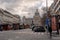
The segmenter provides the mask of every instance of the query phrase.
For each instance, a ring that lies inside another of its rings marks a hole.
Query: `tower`
[[[40,16],[38,9],[36,9],[35,16]]]
[[[37,8],[33,19],[33,24],[36,26],[40,26],[41,24],[41,20],[40,15],[38,11],[38,10]]]

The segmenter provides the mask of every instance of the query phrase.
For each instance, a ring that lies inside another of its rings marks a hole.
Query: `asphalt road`
[[[52,36],[52,38],[50,38],[49,34],[45,33],[47,32],[43,33],[39,32],[40,33],[34,32],[30,29],[25,29],[21,30],[17,30],[13,31],[15,30],[5,31],[0,32],[0,40],[60,40],[60,36]]]

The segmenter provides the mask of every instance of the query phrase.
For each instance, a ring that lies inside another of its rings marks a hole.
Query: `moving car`
[[[35,26],[31,29],[35,32],[45,32],[45,28],[42,26]]]

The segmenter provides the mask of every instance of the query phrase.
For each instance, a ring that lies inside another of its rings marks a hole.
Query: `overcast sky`
[[[0,8],[1,8],[5,9],[9,11],[13,14],[17,14],[21,16],[32,17],[34,13],[36,8],[38,8],[40,11],[41,9],[39,8],[44,7],[46,6],[46,0],[0,0]],[[54,0],[48,0],[48,6],[50,6],[53,1]],[[42,14],[42,13],[41,12],[41,14]]]

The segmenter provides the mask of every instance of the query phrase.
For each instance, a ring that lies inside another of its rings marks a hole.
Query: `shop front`
[[[14,23],[13,26],[14,31],[15,30],[19,29],[20,25],[20,23]]]
[[[8,24],[4,24],[2,25],[3,29],[4,30],[11,30],[11,26]]]
[[[24,26],[25,29],[30,28],[30,25],[27,24],[25,25]]]

